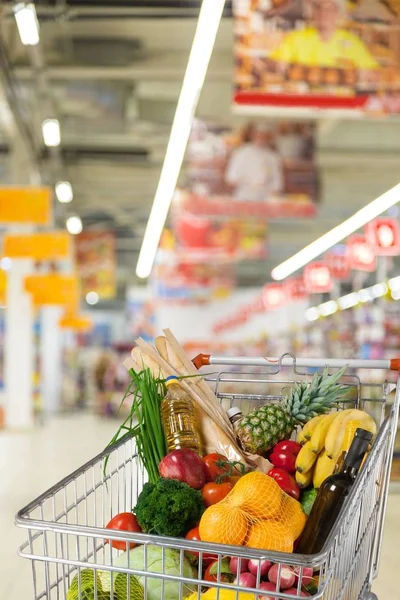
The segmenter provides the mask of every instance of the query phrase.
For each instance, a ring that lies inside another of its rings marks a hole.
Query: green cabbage
[[[179,551],[167,548],[164,549],[164,566],[162,560],[162,548],[155,545],[143,545],[132,549],[129,553],[129,568],[136,570],[180,576],[191,578],[197,578],[197,573],[186,557],[183,557],[183,561],[182,576],[180,569],[180,560],[181,556]],[[137,576],[140,583],[144,586],[147,579],[147,591],[146,600],[175,600],[179,598],[181,582],[177,581],[165,580],[148,576]],[[128,568],[128,555],[125,553],[119,556],[113,563],[115,567]],[[182,584],[182,598],[196,591],[197,586]],[[147,555],[145,569],[145,551]]]

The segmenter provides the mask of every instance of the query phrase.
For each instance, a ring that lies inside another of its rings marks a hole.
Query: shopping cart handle
[[[197,355],[192,361],[192,362],[197,369],[200,369],[201,367],[210,365],[210,354],[205,354],[204,353]]]

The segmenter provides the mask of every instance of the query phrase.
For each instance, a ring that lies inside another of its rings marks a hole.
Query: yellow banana
[[[328,457],[325,449],[319,456],[314,469],[313,478],[313,484],[316,489],[320,489],[319,488],[325,480],[328,477],[333,474],[335,467],[335,461]]]
[[[302,488],[306,488],[310,486],[312,482],[313,478],[313,469],[310,469],[310,470],[304,473],[299,473],[301,472],[296,471],[295,476],[296,481],[299,487]]]
[[[338,412],[337,418],[331,423],[325,438],[325,447],[328,457],[332,458],[334,454],[335,443],[337,438],[338,432],[345,417],[352,412],[353,409],[346,409]]]
[[[359,427],[363,428],[375,435],[376,433],[376,425],[373,419],[365,411],[361,411],[357,409],[353,409],[349,414],[345,416],[338,431],[333,449],[333,453],[332,458],[337,459],[340,455],[342,451],[347,451],[348,448],[343,450],[342,448],[344,441],[346,429],[348,423],[357,421],[358,424],[353,431],[353,435],[351,435],[351,429],[348,435],[348,439],[350,439],[350,446],[356,430]]]
[[[319,456],[313,452],[311,448],[311,443],[309,440],[302,448],[297,456],[296,461],[296,470],[301,473],[305,473],[309,471],[312,467],[316,461]]]
[[[317,425],[312,434],[310,442],[311,442],[311,447],[314,453],[318,454],[324,449],[325,445],[325,439],[329,428],[331,424],[337,417],[341,413],[336,412],[325,416]]]
[[[314,417],[304,425],[304,426],[299,432],[297,438],[298,443],[305,444],[309,440],[310,440],[313,432],[318,423],[326,417],[326,415],[319,415]]]

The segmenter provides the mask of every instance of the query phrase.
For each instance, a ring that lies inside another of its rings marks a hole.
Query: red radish
[[[283,593],[294,596],[298,596],[298,593],[297,588],[292,588],[285,590],[285,592]],[[311,596],[308,592],[304,591],[300,591],[300,597],[309,597]]]
[[[239,578],[236,579],[234,583],[235,585],[239,585],[243,587],[251,588],[255,588],[256,586],[256,577],[250,573],[249,572],[245,572],[240,574]]]
[[[206,480],[206,475],[204,463],[196,453],[190,449],[182,448],[171,452],[163,458],[159,466],[159,472],[162,478],[176,479],[187,484],[191,487],[199,490],[204,487]]]
[[[248,563],[248,569],[250,573],[257,577],[259,570],[260,572],[260,578],[266,578],[270,569],[272,565],[272,562],[268,560],[261,560],[251,559]]]
[[[232,557],[230,561],[230,569],[232,574],[236,577],[237,577],[238,573],[239,559],[238,557]],[[240,561],[240,569],[239,574],[244,573],[250,570],[251,569],[248,569],[249,560],[247,559],[243,559],[243,557]]]
[[[308,586],[311,582],[313,578],[313,568],[309,567],[304,567],[302,571],[302,586]],[[298,578],[299,578],[301,570],[300,568],[296,567],[294,570],[297,579]]]
[[[259,589],[267,592],[272,591],[272,592],[276,592],[276,585],[269,582],[263,582],[261,583],[260,584]],[[268,595],[260,594],[259,593],[258,599],[261,600],[277,600],[277,599],[274,595],[274,597]]]
[[[296,577],[294,572],[292,568],[287,565],[281,565],[279,584],[281,590],[285,590],[292,587],[294,585]],[[279,574],[279,564],[274,564],[270,569],[268,573],[268,578],[271,583],[276,584],[278,580]]]

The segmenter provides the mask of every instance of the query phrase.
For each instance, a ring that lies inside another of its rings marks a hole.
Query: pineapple
[[[297,425],[303,425],[315,416],[329,412],[333,404],[343,398],[349,390],[348,386],[342,385],[338,382],[346,369],[346,367],[329,376],[327,367],[322,374],[315,373],[310,383],[304,382],[296,383],[292,388],[288,396],[280,404],[268,404],[261,407],[244,416],[236,427],[236,431],[242,446],[246,451],[256,454],[263,455],[269,451],[275,444],[284,439],[288,439]]]

